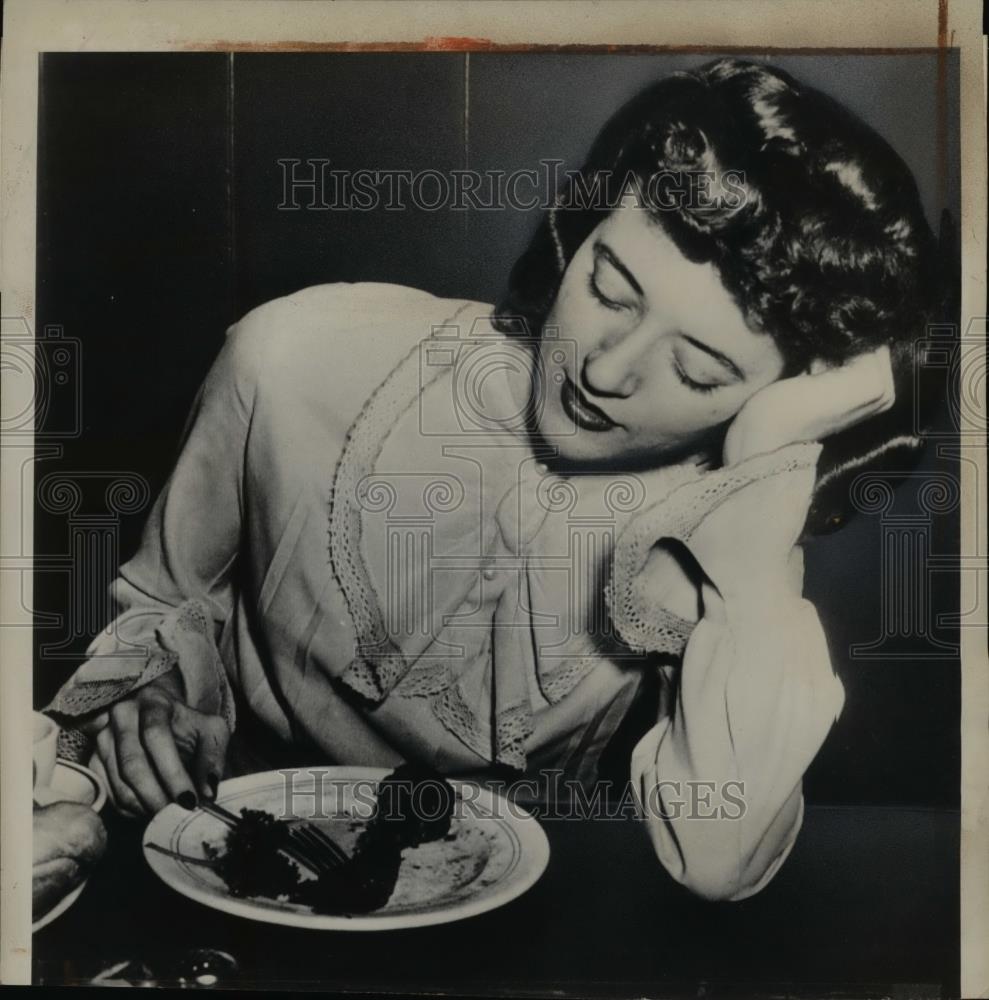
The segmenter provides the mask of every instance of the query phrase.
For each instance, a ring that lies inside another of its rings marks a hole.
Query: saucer
[[[46,806],[61,801],[68,801],[90,806],[95,812],[100,812],[106,800],[106,789],[100,778],[90,769],[71,761],[61,759],[57,760],[50,785],[33,789],[33,799],[38,805]]]
[[[98,813],[105,803],[107,793],[102,781],[93,771],[74,762],[58,759],[50,785],[33,789],[33,799],[39,805],[45,806],[62,801],[69,801],[88,806]],[[32,923],[32,933],[39,931],[65,912],[77,899],[89,881],[85,879],[63,896],[50,910]]]

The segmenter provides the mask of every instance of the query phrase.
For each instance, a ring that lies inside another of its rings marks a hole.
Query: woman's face
[[[645,211],[627,199],[591,233],[569,264],[540,341],[542,406],[537,411],[537,431],[568,462],[581,465],[647,464],[702,449],[716,429],[728,422],[754,392],[781,377],[783,359],[770,336],[752,331],[711,264],[691,263]]]

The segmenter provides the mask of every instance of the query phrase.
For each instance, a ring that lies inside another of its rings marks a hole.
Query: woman
[[[837,104],[774,69],[728,59],[658,82],[621,109],[600,134],[578,181],[562,192],[513,272],[507,299],[498,309],[389,285],[320,285],[262,306],[235,324],[199,395],[174,472],[149,518],[141,548],[113,584],[119,615],[51,706],[80,754],[94,750],[118,808],[135,815],[213,795],[223,774],[308,761],[389,766],[415,758],[448,773],[532,775],[554,770],[590,786],[603,752],[650,674],[660,679],[652,725],[631,753],[630,774],[660,861],[674,878],[707,898],[740,899],[761,889],[786,859],[802,822],[801,778],[843,705],[815,609],[801,597],[800,538],[840,524],[849,473],[918,443],[897,429],[911,413],[911,345],[934,308],[933,240],[907,167],[878,136]]]

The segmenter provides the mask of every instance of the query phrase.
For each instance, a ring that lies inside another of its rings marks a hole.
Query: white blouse
[[[260,306],[234,325],[197,398],[175,468],[147,522],[141,546],[112,586],[119,615],[91,645],[88,659],[48,706],[67,727],[65,748],[82,743],[70,724],[178,664],[190,704],[237,724],[233,688],[255,722],[287,743],[315,750],[327,764],[393,765],[412,757],[450,774],[481,777],[496,764],[523,778],[551,769],[589,788],[596,778],[598,758],[632,703],[646,671],[660,671],[658,719],[631,754],[631,780],[659,859],[675,879],[710,899],[744,899],[772,878],[794,843],[802,818],[801,778],[841,709],[843,699],[815,609],[802,598],[798,539],[813,488],[819,445],[801,443],[713,472],[682,464],[639,474],[561,477],[548,471],[519,424],[529,386],[521,345],[490,327],[491,308],[391,284],[320,285]]]

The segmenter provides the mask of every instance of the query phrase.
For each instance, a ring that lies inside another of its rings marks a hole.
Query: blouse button
[[[483,576],[486,580],[491,581],[495,579],[497,575],[497,571],[492,567],[488,567],[483,570]]]

